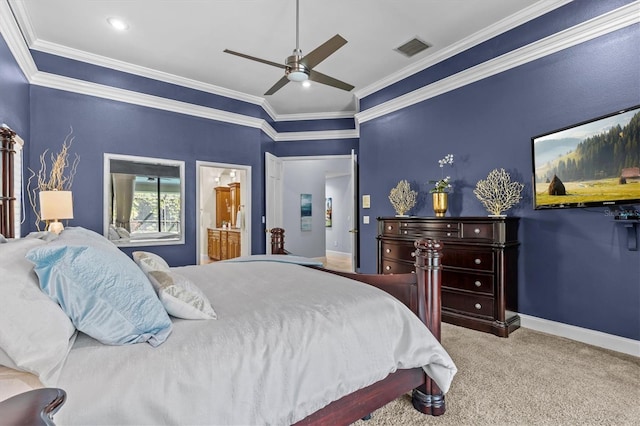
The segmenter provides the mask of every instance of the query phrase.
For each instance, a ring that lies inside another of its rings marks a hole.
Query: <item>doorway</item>
[[[197,227],[196,260],[197,264],[209,263],[211,260],[208,254],[208,229],[226,228],[236,230],[240,233],[240,255],[245,256],[251,254],[251,166],[223,163],[196,161],[197,180],[196,185],[196,219]],[[239,201],[229,205],[217,205],[216,194],[216,188],[229,190],[230,187],[240,193]],[[225,214],[224,218],[221,214],[222,210]]]
[[[266,157],[266,171],[267,231],[271,227],[281,227],[285,229],[285,248],[295,254],[325,261],[330,257],[335,260],[336,255],[342,259],[341,265],[348,264],[347,269],[354,271],[358,267],[354,259],[357,255],[357,245],[353,243],[357,236],[355,229],[357,223],[355,178],[357,172],[353,166],[355,154],[350,155],[294,157],[275,157],[267,152]],[[311,217],[305,218],[304,225],[301,210],[302,196],[311,204]],[[328,198],[331,198],[331,222],[328,222]],[[270,208],[278,199],[282,201]]]

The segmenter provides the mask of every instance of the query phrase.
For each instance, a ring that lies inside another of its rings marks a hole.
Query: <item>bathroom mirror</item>
[[[104,235],[118,246],[138,246],[184,244],[184,162],[154,158],[130,156],[104,153]]]

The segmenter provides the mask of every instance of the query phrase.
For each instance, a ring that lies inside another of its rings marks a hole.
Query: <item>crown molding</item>
[[[356,112],[357,111],[343,111],[339,112],[333,112],[311,113],[282,114],[275,115],[275,121],[297,121],[314,120],[337,119],[353,118]]]
[[[264,120],[244,115],[160,97],[85,81],[38,71],[31,77],[31,83],[34,85],[77,93],[85,95],[153,108],[224,122],[262,129]]]
[[[587,21],[507,53],[418,89],[356,114],[356,121],[360,124],[410,106],[464,86],[560,51],[640,22],[640,0]]]
[[[346,130],[333,130],[321,131],[299,132],[282,132],[277,134],[277,136],[274,140],[279,142],[282,141],[298,141],[321,140],[350,139],[359,138],[359,131],[356,129],[350,129]]]
[[[0,1],[0,32],[3,36],[12,54],[27,80],[30,80],[30,77],[37,72],[37,68],[27,47],[23,36],[14,17],[13,11],[6,1]]]
[[[450,46],[440,50],[429,56],[406,67],[401,70],[355,92],[357,98],[361,99],[371,94],[383,89],[408,77],[458,54],[477,45],[558,8],[566,4],[571,2],[571,0],[548,0],[544,2],[538,2],[473,34]]]

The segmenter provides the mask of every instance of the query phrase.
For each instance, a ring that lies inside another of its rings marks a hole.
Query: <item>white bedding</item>
[[[444,392],[448,389],[456,370],[449,356],[418,318],[396,299],[370,286],[295,264],[268,262],[220,262],[207,265],[172,268],[198,285],[210,300],[217,314],[218,320],[184,320],[173,318],[173,331],[167,341],[155,348],[146,344],[123,346],[106,346],[80,332],[56,384],[67,392],[68,400],[55,417],[57,425],[190,424],[224,425],[239,424],[291,424],[345,395],[382,379],[398,368],[423,367]]]

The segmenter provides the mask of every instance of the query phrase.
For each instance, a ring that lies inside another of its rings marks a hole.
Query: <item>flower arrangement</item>
[[[447,154],[444,158],[438,161],[439,166],[441,169],[441,179],[434,181],[429,181],[429,183],[434,184],[434,187],[428,192],[433,193],[440,193],[447,192],[448,189],[451,188],[451,177],[449,176],[444,177],[444,171],[442,170],[447,164],[452,166],[454,162],[454,158],[453,154]]]
[[[473,192],[482,203],[490,214],[494,216],[499,216],[519,202],[522,198],[521,193],[525,185],[518,182],[512,182],[509,174],[503,169],[495,169],[488,174],[487,180],[481,180],[477,182],[476,188]]]
[[[391,190],[389,197],[389,199],[395,210],[398,215],[402,216],[416,205],[417,191],[411,190],[410,184],[405,180],[403,180],[398,183],[396,187]]]
[[[37,173],[29,167],[30,175],[27,182],[27,188],[28,198],[35,215],[35,224],[38,230],[40,230],[40,209],[37,204],[39,191],[66,190],[70,190],[72,185],[73,181],[80,158],[77,154],[70,160],[70,155],[69,150],[74,141],[73,128],[66,137],[58,154],[51,153],[47,156],[49,149],[45,150],[40,156],[40,168]],[[49,159],[51,165],[47,167],[47,159]]]

